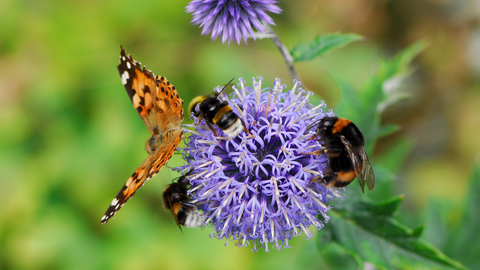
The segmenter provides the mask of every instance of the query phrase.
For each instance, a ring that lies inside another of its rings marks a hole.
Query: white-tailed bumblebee
[[[219,135],[212,125],[215,125],[222,130],[229,139],[235,138],[238,135],[244,130],[249,133],[243,121],[237,114],[233,112],[232,108],[229,106],[227,101],[218,99],[221,93],[206,96],[200,96],[193,99],[190,103],[189,110],[194,112],[194,116],[200,120],[204,119],[209,129],[217,136]],[[199,102],[198,111],[196,107]],[[223,89],[230,84],[230,81]]]
[[[196,112],[196,106],[201,103],[208,98],[214,98],[216,99],[218,95],[218,93],[213,93],[215,94],[212,94],[204,96],[198,96],[192,99],[189,104],[188,107],[188,113],[190,116],[192,112]]]
[[[162,195],[165,208],[170,210],[174,218],[177,225],[180,229],[182,231],[181,225],[190,228],[195,228],[201,226],[205,220],[204,215],[200,212],[195,204],[190,203],[190,197],[187,193],[188,189],[188,184],[187,175],[194,171],[192,170],[179,178],[178,181],[171,184],[165,188]]]
[[[351,183],[357,177],[363,192],[366,183],[369,190],[372,191],[375,184],[375,176],[367,155],[364,148],[364,137],[356,125],[348,119],[335,117],[325,117],[311,125],[310,128],[317,125],[316,134],[313,138],[319,137],[322,144],[322,148],[311,153],[317,155],[326,154],[328,163],[325,174],[321,177],[315,177],[311,180],[318,183],[324,183],[328,186],[340,187],[344,187]]]

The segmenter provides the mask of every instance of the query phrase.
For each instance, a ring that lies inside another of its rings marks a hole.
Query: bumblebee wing
[[[375,176],[370,162],[364,148],[362,147],[359,152],[359,156],[360,155],[363,162],[363,166],[360,173],[363,180],[364,182],[365,180],[369,191],[373,191],[375,184]],[[357,176],[359,174],[358,169],[356,169]]]
[[[365,183],[366,183],[369,191],[373,191],[375,183],[375,178],[373,170],[370,162],[364,148],[362,147],[354,147],[346,140],[344,136],[341,136],[341,140],[347,149],[352,162],[354,166],[357,177],[363,192],[364,192]]]
[[[181,206],[180,204],[178,205],[173,205],[170,200],[170,198],[171,197],[167,196],[169,207],[170,205],[170,210],[172,214],[177,225],[182,233],[183,233],[183,231],[180,224],[177,216]]]

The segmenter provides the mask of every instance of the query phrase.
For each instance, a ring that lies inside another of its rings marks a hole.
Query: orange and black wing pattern
[[[130,55],[126,55],[125,49],[121,47],[120,63],[118,67],[122,82],[136,110],[156,141],[154,150],[136,170],[120,190],[111,203],[101,220],[102,223],[105,223],[118,212],[118,211],[135,193],[148,180],[155,176],[158,172],[168,161],[172,156],[183,136],[183,132],[180,125],[183,120],[184,116],[182,105],[184,101],[179,97],[175,88],[165,77],[159,76],[154,76],[152,72],[141,67],[140,63],[134,60]]]

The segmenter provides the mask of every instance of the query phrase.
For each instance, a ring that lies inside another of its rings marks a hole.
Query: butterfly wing
[[[109,219],[115,215],[123,206],[129,199],[133,197],[137,189],[144,185],[145,182],[151,178],[148,173],[151,169],[154,161],[155,155],[152,154],[141,164],[123,186],[115,197],[112,201],[101,220],[102,224],[107,223]]]
[[[183,137],[183,131],[180,125],[184,118],[182,105],[183,101],[179,96],[175,88],[165,77],[159,76],[154,77],[152,72],[141,68],[139,63],[134,60],[130,55],[126,55],[125,49],[121,46],[120,64],[118,68],[122,81],[132,102],[134,107],[151,133],[160,136],[153,152],[137,169],[127,181],[115,197],[102,218],[102,223],[106,223],[110,218],[114,216],[145,182],[157,174],[161,167],[166,164],[171,157]]]
[[[365,151],[364,147],[353,147],[344,136],[341,136],[341,140],[347,149],[351,160],[354,166],[357,178],[361,186],[362,192],[364,192],[365,182],[370,192],[373,190],[375,185],[375,178],[373,170],[371,164]]]
[[[112,201],[110,205],[101,220],[102,223],[107,223],[109,219],[115,215],[129,199],[133,197],[136,191],[141,187],[150,179],[156,175],[162,167],[162,166],[166,164],[173,154],[175,149],[180,142],[182,136],[180,135],[170,144],[158,149],[153,153],[143,162],[126,182]]]
[[[129,54],[127,56],[125,49],[121,46],[120,63],[117,67],[121,77],[121,80],[132,103],[142,120],[151,133],[154,134],[154,117],[151,117],[154,106],[154,100],[156,93],[156,82],[155,77],[151,71],[141,67],[141,64],[133,59]]]
[[[156,88],[157,90],[154,105],[155,117],[154,115],[155,126],[159,129],[159,133],[165,136],[172,136],[171,132],[177,133],[181,129],[180,125],[184,118],[184,111],[182,107],[184,102],[179,96],[177,92],[175,87],[165,77],[161,76],[156,76]]]

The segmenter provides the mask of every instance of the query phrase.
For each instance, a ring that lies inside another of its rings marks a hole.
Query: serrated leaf
[[[290,50],[290,52],[295,62],[307,61],[323,55],[328,52],[338,48],[343,47],[352,42],[361,40],[365,39],[363,37],[357,34],[347,34],[336,33],[332,34],[328,34],[320,36],[308,42],[303,43],[299,44]]]
[[[422,225],[413,230],[395,220],[392,216],[404,197],[397,197],[378,203],[367,201],[360,201],[339,204],[329,212],[331,218],[325,229],[329,231],[330,239],[356,255],[356,259],[361,258],[361,268],[364,262],[371,262],[376,268],[384,269],[466,269],[462,264],[449,258],[438,249],[419,237],[423,229]]]
[[[480,265],[479,255],[480,251],[480,231],[478,227],[480,223],[480,196],[477,195],[480,193],[480,164],[474,164],[470,177],[470,183],[468,195],[465,202],[466,206],[464,212],[464,216],[460,220],[459,224],[447,235],[449,238],[446,243],[446,252],[454,257],[459,259],[472,269],[479,269]],[[458,213],[459,209],[450,209],[452,213]],[[444,211],[438,210],[438,214],[444,215]]]
[[[394,85],[411,73],[410,63],[420,52],[426,48],[426,42],[420,41],[398,53],[392,60],[381,60],[379,67],[376,73],[366,81],[359,91],[352,94],[354,92],[349,85],[337,79],[343,98],[334,110],[337,115],[351,119],[360,129],[365,137],[367,154],[371,151],[377,139],[383,135],[380,120],[381,112],[388,106],[405,99],[407,95],[397,91],[391,90],[399,87]],[[392,80],[397,80],[394,84]],[[388,91],[384,91],[386,86]]]
[[[387,96],[386,99],[381,102],[377,105],[377,113],[380,115],[384,112],[386,108],[390,107],[400,102],[401,101],[409,99],[411,96],[411,94],[409,93],[403,92],[399,92],[397,93],[391,93],[393,94]]]
[[[385,149],[379,157],[376,162],[388,169],[394,174],[398,173],[400,169],[407,157],[411,152],[414,146],[412,142],[405,138],[403,138],[396,141],[392,146],[387,149]]]
[[[385,137],[396,132],[396,131],[400,130],[400,126],[398,125],[391,124],[387,124],[380,127],[377,133],[377,138],[380,138]]]
[[[413,229],[413,235],[416,237],[420,237],[422,234],[424,230],[425,226],[423,223],[422,225],[420,225]]]

